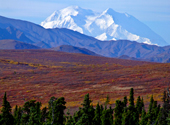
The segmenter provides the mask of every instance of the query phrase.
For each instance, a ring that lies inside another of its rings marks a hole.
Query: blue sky
[[[164,40],[170,43],[170,0],[0,0],[0,15],[3,16],[30,21],[39,24],[55,11],[66,7],[72,5],[76,5],[86,9],[91,9],[96,11],[101,12],[108,8],[111,8],[118,12],[127,13],[134,16],[142,22],[149,26],[151,29],[164,38]]]

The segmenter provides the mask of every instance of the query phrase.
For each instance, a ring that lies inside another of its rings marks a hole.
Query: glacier
[[[67,28],[81,33],[90,36],[94,37],[97,39],[105,41],[106,40],[127,40],[136,41],[140,43],[144,43],[154,45],[164,46],[169,44],[166,41],[153,31],[146,25],[131,15],[126,13],[121,13],[117,12],[110,8],[100,13],[101,12],[96,12],[88,9],[84,9],[78,6],[69,6],[69,7],[53,12],[51,15],[40,24],[43,27],[47,29],[58,28]]]

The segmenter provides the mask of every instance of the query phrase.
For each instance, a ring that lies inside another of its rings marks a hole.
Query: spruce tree
[[[136,106],[135,106],[138,112],[138,114],[141,114],[142,111],[141,102],[140,96],[138,96],[136,104]]]
[[[103,110],[101,117],[101,125],[112,125],[113,123],[113,118],[112,113],[113,115],[113,109],[111,107],[108,109]]]
[[[30,114],[29,119],[27,124],[30,125],[41,125],[42,123],[40,121],[39,115],[35,107],[31,107],[30,110]]]
[[[61,97],[57,99],[54,104],[55,108],[54,110],[55,118],[54,122],[55,121],[54,123],[57,125],[63,125],[64,121],[64,111],[66,108],[65,104],[66,104],[64,97]]]
[[[139,123],[139,115],[137,110],[134,105],[134,95],[133,88],[131,88],[130,93],[129,103],[129,107],[125,110],[127,110],[127,112],[124,111],[122,120],[122,124],[130,125],[134,124],[132,125],[138,125]]]
[[[163,101],[163,105],[161,109],[160,110],[159,114],[156,120],[156,125],[167,125],[167,123],[166,119],[167,119],[170,108],[169,99],[167,94],[164,90],[162,101]]]
[[[127,105],[127,96],[124,96],[124,99],[123,102],[125,108]]]
[[[82,111],[82,115],[76,124],[77,125],[81,124],[79,125],[83,124],[81,125],[87,125],[85,124],[90,125],[92,125],[94,116],[94,109],[92,105],[90,105],[92,101],[89,99],[89,94],[86,94],[84,98],[84,100],[82,104],[83,108],[81,109]]]
[[[121,121],[121,125],[128,125],[128,119],[127,108],[124,108]],[[114,125],[116,125],[115,123]]]
[[[131,88],[130,93],[129,103],[129,107],[134,107],[134,92],[133,88]]]
[[[153,94],[150,99],[149,109],[148,110],[148,114],[152,114],[153,103],[153,101],[154,103]]]
[[[23,105],[22,111],[21,124],[28,124],[29,119],[30,115],[30,111],[31,107],[35,107],[36,103],[35,104],[36,100],[31,100],[26,102],[25,101],[24,107]]]
[[[65,117],[66,120],[65,125],[73,125],[74,123],[73,117],[70,115],[69,108],[66,114],[68,115],[66,116]]]
[[[141,116],[141,119],[139,123],[141,125],[146,125],[148,123],[148,119],[146,115],[145,109],[143,108]]]
[[[108,96],[107,94],[105,105],[107,106],[110,102],[109,94]]]
[[[122,119],[122,115],[123,111],[124,103],[119,100],[116,100],[116,105],[114,109],[114,124],[117,125],[121,125]]]
[[[153,104],[152,111],[153,115],[152,119],[154,123],[156,119],[157,119],[160,108],[160,104],[158,107],[157,105],[157,101],[154,101]]]
[[[167,121],[167,125],[170,125],[170,111],[166,120]]]
[[[2,124],[2,114],[0,114],[0,125]]]
[[[103,105],[100,105],[100,114],[102,114],[103,110],[104,110]]]
[[[14,117],[15,125],[20,125],[22,115],[22,111],[21,107],[18,107],[17,104],[14,110]]]
[[[3,99],[2,109],[1,112],[2,112],[2,116],[0,117],[2,117],[0,123],[1,121],[1,125],[13,125],[14,123],[14,119],[11,113],[11,107],[9,102],[7,101],[6,92],[5,93]]]
[[[94,125],[101,125],[101,120],[100,116],[101,118],[100,107],[99,103],[98,103],[95,110],[95,117],[94,115],[93,121]]]
[[[66,104],[64,97],[61,97],[57,99],[58,98],[52,97],[51,98],[49,102],[49,113],[48,113],[49,115],[47,120],[48,124],[59,125],[63,125],[65,120],[64,114],[64,110],[66,109],[65,103]]]

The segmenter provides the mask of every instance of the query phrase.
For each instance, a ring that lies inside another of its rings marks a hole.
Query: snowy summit
[[[151,29],[141,22],[134,17],[126,13],[119,13],[110,8],[105,10],[101,13],[95,12],[91,10],[87,9],[84,9],[77,6],[69,6],[69,7],[56,11],[53,13],[44,21],[40,24],[45,28],[67,28],[87,35],[92,36],[100,40],[116,40],[123,39],[140,42],[141,43],[154,44],[162,46],[167,45],[168,45],[162,38],[151,30]]]

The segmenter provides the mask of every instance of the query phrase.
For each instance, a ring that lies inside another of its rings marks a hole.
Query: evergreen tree
[[[0,125],[2,124],[2,115],[0,113]]]
[[[150,101],[148,113],[151,114],[153,106],[154,99],[153,98],[153,94],[150,99]]]
[[[113,115],[113,109],[110,107],[109,109],[103,110],[102,114],[101,119],[102,124],[100,125],[112,125],[113,123],[113,118],[112,113]]]
[[[124,107],[122,116],[121,123],[122,125],[126,125],[128,123],[125,121],[128,121],[127,117],[128,119],[127,115],[128,117],[127,112],[127,108],[128,110],[127,105],[127,100],[128,102],[127,97],[128,96],[125,96],[123,102],[123,107]]]
[[[123,114],[122,117],[123,115],[122,120],[122,125],[139,125],[139,117],[137,111],[137,109],[136,111],[134,107],[134,110],[129,110],[129,108],[127,108],[127,112],[125,109]]]
[[[103,110],[104,110],[103,105],[100,105],[100,114],[102,114]]]
[[[36,100],[32,100],[25,102],[25,103],[22,109],[21,123],[22,125],[35,123],[36,124],[40,124],[41,118],[41,109],[40,111],[41,104],[40,102],[36,102]],[[37,120],[39,121],[34,121]]]
[[[154,101],[153,103],[152,114],[153,112],[153,117],[152,118],[153,122],[155,122],[158,116],[160,109],[160,105],[157,106],[157,101]]]
[[[81,117],[83,113],[82,109],[79,107],[79,110],[74,113],[73,118],[73,123],[76,124]]]
[[[146,115],[145,109],[143,108],[140,122],[138,123],[141,125],[146,125],[148,123],[148,119]]]
[[[147,114],[148,118],[148,123],[147,123],[148,125],[150,121],[150,125],[153,121],[154,114],[153,111],[154,111],[153,106],[154,101],[153,96],[153,94],[150,99],[150,102],[148,112]]]
[[[146,125],[151,125],[151,120],[149,118],[148,121]]]
[[[61,97],[55,100],[54,101],[55,97],[53,97],[49,100],[54,100],[52,101],[53,102],[49,101],[49,113],[48,122],[49,124],[58,125],[63,125],[65,120],[64,117],[65,119],[64,115],[64,111],[66,108],[65,104],[66,104],[64,97]]]
[[[144,106],[143,96],[141,100],[141,106],[143,110]]]
[[[122,121],[121,120],[122,124],[123,125],[133,125],[131,124],[136,125],[140,124],[139,123],[139,115],[137,110],[134,105],[134,94],[133,89],[132,87],[130,91],[129,106],[126,110],[126,113],[124,110]]]
[[[123,104],[120,100],[116,100],[116,105],[114,109],[114,124],[117,125],[121,125],[122,121],[122,115],[123,111],[124,103]]]
[[[72,117],[73,116],[69,116],[67,120],[66,121],[65,125],[75,125],[74,121]]]
[[[90,105],[92,101],[89,99],[89,94],[86,94],[84,98],[84,100],[82,104],[83,108],[82,109],[82,115],[79,120],[76,124],[77,125],[81,124],[80,125],[82,124],[83,125],[92,125],[94,116],[94,110],[93,106]]]
[[[133,88],[131,88],[130,93],[129,103],[129,107],[134,107],[134,92]]]
[[[156,120],[156,125],[167,125],[167,123],[166,119],[167,119],[170,108],[169,99],[166,92],[164,90],[162,101],[163,99],[163,105]]]
[[[141,115],[143,106],[142,101],[140,97],[141,96],[138,96],[136,104],[136,106],[135,106],[139,115]]]
[[[167,125],[170,125],[170,111],[166,120],[167,121]]]
[[[19,125],[21,121],[22,114],[22,110],[21,107],[18,107],[17,104],[14,110],[14,115],[15,125]]]
[[[72,116],[70,116],[70,113],[68,108],[67,114],[66,112],[67,116],[65,116],[66,121],[65,124],[66,125],[73,125],[74,123]]]
[[[108,96],[107,94],[105,105],[107,106],[110,102],[109,94]]]
[[[0,122],[1,124],[2,125],[13,125],[14,123],[14,119],[11,113],[11,107],[9,102],[7,101],[6,92],[5,93],[3,98],[2,111],[1,109],[2,114],[1,118],[2,117]]]
[[[125,108],[127,105],[127,96],[125,96],[123,102]]]
[[[30,114],[28,122],[28,125],[40,125],[43,123],[40,122],[40,118],[36,108],[35,107],[31,107],[30,110]]]
[[[100,119],[101,115],[100,108],[99,103],[98,103],[95,110],[95,115],[93,120],[94,124],[95,125],[101,125],[101,117]]]
[[[35,107],[36,103],[35,105],[36,100],[32,100],[25,102],[25,103],[22,109],[21,123],[23,125],[28,124],[29,119],[30,115],[30,111],[31,107]]]

